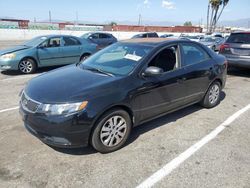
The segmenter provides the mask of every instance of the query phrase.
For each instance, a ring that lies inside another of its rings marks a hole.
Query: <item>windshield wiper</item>
[[[114,77],[114,75],[113,74],[102,70],[97,68],[89,67],[84,67],[84,69],[89,70],[95,72],[101,73],[109,76]]]

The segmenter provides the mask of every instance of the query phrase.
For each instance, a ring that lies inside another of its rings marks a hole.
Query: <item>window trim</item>
[[[200,45],[192,42],[184,42],[180,43],[180,50],[182,59],[181,62],[181,67],[179,68],[183,68],[195,65],[200,64],[212,59],[211,54],[210,56],[210,52],[209,54],[205,48]],[[184,54],[183,45],[184,45],[187,44],[191,46],[199,46],[197,47],[201,49],[208,55],[208,59],[206,59],[197,63],[194,63],[187,65],[184,64]]]
[[[80,46],[81,44],[81,43],[77,38],[70,36],[64,36],[62,37],[63,43],[63,47],[69,47],[76,46]],[[65,41],[64,38],[71,38],[77,41],[77,44],[73,45],[65,45]]]
[[[43,43],[44,43],[46,42],[48,46],[51,40],[52,39],[56,38],[60,38],[60,45],[56,47],[49,47],[47,46],[44,48],[49,49],[54,48],[58,48],[62,47],[62,41],[63,41],[62,37],[58,37],[54,36],[56,37],[51,37],[39,44],[40,47]]]
[[[180,43],[176,42],[176,43],[167,44],[167,46],[162,46],[158,48],[160,49],[157,49],[157,50],[152,53],[154,53],[147,61],[144,66],[143,65],[139,72],[139,76],[142,77],[143,77],[143,73],[146,69],[151,61],[162,51],[172,46],[177,46],[177,54],[178,58],[175,58],[178,60],[177,65],[178,65],[177,68],[170,71],[164,72],[163,71],[162,75],[170,74],[169,73],[180,70],[182,68],[181,64],[182,60],[180,48]]]

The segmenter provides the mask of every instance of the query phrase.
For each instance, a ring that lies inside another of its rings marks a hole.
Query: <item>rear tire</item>
[[[106,153],[113,152],[123,147],[129,136],[131,131],[132,125],[131,119],[128,113],[125,111],[121,109],[116,109],[109,111],[103,115],[97,123],[92,134],[91,139],[91,144],[95,150],[96,150],[102,153]]]
[[[89,54],[83,54],[80,58],[80,62],[84,61],[91,55]]]
[[[216,106],[220,103],[221,96],[221,92],[222,88],[220,83],[217,81],[216,81],[212,83],[209,88],[206,94],[201,102],[200,101],[201,106],[205,107],[206,108],[212,108]]]
[[[35,72],[37,68],[37,64],[36,63],[33,59],[29,58],[23,58],[25,59],[21,60],[18,66],[19,71],[24,74],[30,74]]]

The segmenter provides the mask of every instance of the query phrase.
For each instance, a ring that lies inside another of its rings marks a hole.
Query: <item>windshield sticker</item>
[[[123,57],[126,59],[132,60],[134,61],[138,61],[143,57],[138,56],[134,54],[127,54]]]
[[[42,41],[43,40],[47,39],[47,37],[41,37]]]

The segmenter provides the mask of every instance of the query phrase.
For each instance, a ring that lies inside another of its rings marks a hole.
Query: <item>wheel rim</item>
[[[20,70],[24,73],[30,73],[31,72],[33,67],[32,68],[32,63],[28,60],[24,60],[20,62],[19,66]]]
[[[104,123],[104,124],[100,132],[100,137],[101,141],[105,146],[109,147],[113,147],[119,144],[124,139],[127,129],[127,124],[124,118],[120,116],[114,116],[110,118]]]
[[[87,60],[86,59],[90,56],[86,55],[84,55],[86,56],[81,57],[81,61]]]
[[[220,89],[218,85],[213,85],[209,92],[209,101],[211,104],[215,104],[219,98]]]

